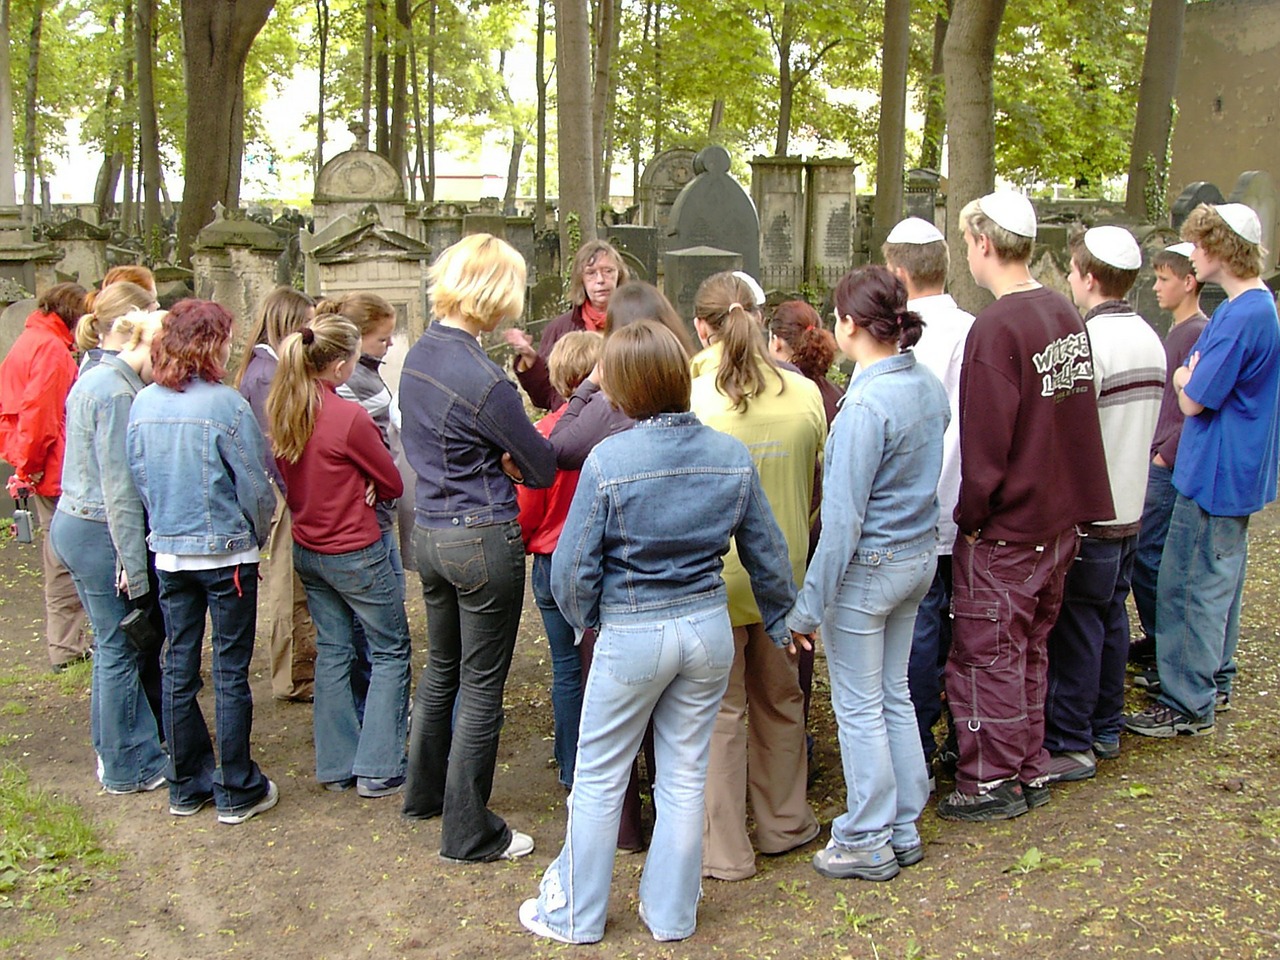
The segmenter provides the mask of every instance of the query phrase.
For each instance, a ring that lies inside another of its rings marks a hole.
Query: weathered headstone
[[[686,148],[673,148],[658,154],[642,171],[637,193],[640,209],[640,224],[656,228],[659,256],[668,248],[671,209],[681,191],[695,177],[694,164],[696,151]]]
[[[192,261],[196,297],[217,301],[237,319],[232,351],[238,353],[258,302],[277,285],[277,265],[285,246],[284,241],[267,225],[245,218],[239,210],[229,216],[219,203],[215,208],[215,219],[197,235]]]
[[[938,171],[926,168],[913,168],[907,172],[904,199],[904,217],[918,217],[932,223],[936,223],[935,217],[941,179]]]
[[[668,255],[675,250],[704,246],[737,252],[742,258],[742,269],[754,277],[759,277],[759,222],[755,208],[745,191],[730,175],[730,155],[724,147],[712,145],[699,152],[694,165],[697,176],[683,188],[671,210],[671,242],[667,250]]]
[[[809,161],[808,205],[809,224],[805,262],[808,282],[828,288],[834,285],[852,265],[855,233],[855,210],[854,205],[856,161],[849,159],[815,159]]]
[[[31,292],[38,294],[48,287],[57,282],[55,267],[62,255],[53,245],[33,240],[32,225],[23,219],[21,207],[0,207],[0,279],[9,279]]]
[[[313,203],[316,231],[342,215],[357,215],[371,204],[376,206],[380,222],[390,229],[405,233],[410,229],[406,221],[404,185],[400,175],[388,161],[377,153],[357,148],[340,153],[325,164],[316,179]]]
[[[505,240],[506,224],[506,217],[500,213],[469,213],[463,216],[462,225],[462,232],[464,236],[485,233]]]
[[[664,292],[697,341],[693,326],[695,296],[699,285],[708,277],[720,271],[745,269],[741,254],[736,251],[704,246],[698,246],[679,250],[669,250],[665,255]]]
[[[635,278],[652,283],[657,280],[658,250],[656,228],[647,226],[630,224],[615,224],[607,227],[607,238],[629,261],[628,265]]]
[[[453,203],[437,203],[422,210],[419,217],[422,222],[422,238],[438,255],[463,237],[463,218],[465,211],[461,205]]]
[[[1228,200],[1248,205],[1258,215],[1262,228],[1262,245],[1265,251],[1264,277],[1272,273],[1277,261],[1277,220],[1280,215],[1276,185],[1269,172],[1257,170],[1241,173]]]
[[[799,157],[757,157],[752,160],[752,196],[758,212],[761,231],[760,256],[760,282],[767,289],[797,289],[803,281],[804,250],[807,227],[807,212],[805,192],[805,164]]]
[[[524,216],[507,216],[505,230],[506,240],[524,257],[528,270],[530,283],[536,282],[537,273],[535,236],[533,218]]]
[[[0,311],[0,357],[6,355],[24,329],[26,320],[32,312],[36,311],[37,300],[32,298],[27,298],[14,301]]]
[[[110,231],[77,218],[71,218],[50,226],[46,233],[47,239],[62,250],[63,256],[57,266],[59,273],[87,287],[97,283],[105,274],[107,269],[106,248]]]
[[[1197,181],[1188,185],[1178,196],[1171,208],[1171,226],[1178,231],[1190,212],[1202,203],[1217,204],[1225,202],[1220,189],[1214,184],[1207,181]]]

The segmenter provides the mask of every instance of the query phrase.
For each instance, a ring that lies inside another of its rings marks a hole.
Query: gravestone
[[[670,241],[666,254],[694,247],[705,247],[736,252],[741,256],[741,269],[758,279],[760,267],[760,237],[759,222],[754,205],[742,187],[729,175],[730,155],[724,147],[713,145],[701,150],[695,159],[694,168],[697,176],[682,189],[671,210]]]
[[[634,279],[642,280],[653,283],[657,280],[658,248],[656,228],[647,226],[630,224],[613,224],[606,228],[607,238],[627,260]]]
[[[357,215],[371,204],[376,207],[380,222],[388,228],[405,234],[410,229],[405,211],[405,192],[402,179],[393,166],[379,154],[365,149],[356,148],[339,154],[326,162],[316,179],[313,201],[315,229],[320,230],[342,215]]]
[[[683,188],[695,178],[694,163],[697,151],[686,148],[673,148],[658,154],[642,171],[637,193],[640,209],[639,224],[655,227],[659,257],[668,248],[671,209]]]
[[[1225,202],[1224,198],[1219,188],[1214,184],[1207,181],[1197,181],[1188,185],[1178,196],[1171,208],[1171,224],[1174,230],[1180,230],[1182,224],[1190,213],[1202,203],[1217,204]]]
[[[285,247],[285,241],[267,225],[246,218],[241,210],[229,215],[219,202],[215,207],[215,219],[198,233],[192,257],[195,297],[217,301],[237,320],[233,337],[233,353],[238,354],[259,300],[277,286],[277,266]]]
[[[740,252],[705,246],[698,246],[684,249],[668,251],[664,256],[665,267],[663,291],[689,329],[695,344],[697,339],[693,324],[695,313],[694,303],[698,286],[708,277],[719,272],[745,269]]]
[[[56,268],[60,274],[71,278],[87,288],[96,284],[107,272],[106,246],[111,231],[77,218],[71,218],[50,226],[46,233],[47,238],[63,251],[63,255]]]
[[[1280,214],[1276,186],[1271,176],[1266,171],[1254,170],[1241,173],[1228,200],[1248,205],[1258,215],[1262,229],[1262,245],[1265,251],[1263,277],[1269,276],[1274,270],[1277,260],[1277,219]]]
[[[809,160],[808,183],[808,223],[805,263],[807,282],[826,288],[833,287],[852,265],[856,222],[854,202],[856,161],[849,159]]]
[[[26,298],[16,300],[5,307],[0,313],[0,357],[5,356],[25,327],[26,319],[36,310],[37,300],[33,298]],[[13,286],[11,282],[3,282],[2,286]],[[15,288],[14,293],[26,292]]]
[[[936,224],[936,211],[941,179],[939,172],[926,168],[913,168],[907,172],[904,199],[904,218],[914,216]],[[894,225],[888,225],[889,230]]]
[[[21,207],[9,207],[0,207],[0,278],[13,281],[28,291],[38,294],[57,282],[55,267],[62,254],[52,245],[34,240],[31,224],[22,219]]]
[[[463,216],[462,223],[462,232],[464,236],[485,233],[505,240],[506,226],[506,217],[500,213],[480,212],[482,213],[469,213]]]
[[[752,161],[752,196],[759,216],[761,233],[760,254],[760,283],[767,289],[797,289],[804,280],[803,271],[807,216],[805,192],[805,165],[799,157],[756,157]]]
[[[463,218],[466,210],[457,203],[438,203],[423,209],[419,215],[422,225],[422,238],[438,255],[463,237]]]
[[[507,216],[505,229],[506,239],[521,255],[525,260],[529,276],[530,284],[536,282],[537,274],[535,236],[533,218],[525,216]]]

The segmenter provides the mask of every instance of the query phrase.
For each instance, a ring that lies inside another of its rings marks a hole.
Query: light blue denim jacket
[[[950,418],[948,399],[940,381],[908,351],[871,364],[855,376],[841,402],[825,447],[820,539],[787,626],[800,633],[811,633],[818,628],[829,605],[835,600],[843,577],[851,563],[868,564],[935,549],[939,506],[936,494],[942,459],[942,437]]]
[[[551,587],[563,615],[579,629],[610,623],[655,621],[727,605],[721,570],[732,537],[746,570],[767,631],[779,646],[790,642],[784,621],[795,597],[787,545],[765,498],[750,453],[741,441],[702,425],[693,413],[678,413],[641,421],[632,429],[601,441],[587,458],[552,562]]]
[[[193,378],[181,392],[155,383],[143,389],[133,403],[128,426],[129,465],[149,518],[149,543],[153,552],[186,555],[227,555],[265,544],[276,502],[265,468],[268,447],[248,402],[231,387]]]
[[[128,595],[134,599],[148,593],[145,511],[129,468],[127,449],[127,431],[130,409],[143,384],[137,373],[113,353],[103,353],[97,362],[79,376],[66,400],[66,451],[63,467],[62,492],[57,509],[71,516],[107,524],[117,558],[117,577],[121,568],[128,574]]]

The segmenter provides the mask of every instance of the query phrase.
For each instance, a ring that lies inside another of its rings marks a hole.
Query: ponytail
[[[103,336],[117,319],[134,310],[148,310],[156,300],[150,290],[128,281],[119,281],[89,294],[86,300],[86,312],[79,319],[75,327],[76,347],[83,352],[100,346]]]
[[[359,348],[360,334],[354,325],[339,315],[321,314],[300,330],[285,337],[279,348],[279,363],[266,402],[269,429],[274,453],[290,463],[298,463],[313,433],[321,398],[318,382],[321,374],[336,361],[353,357]]]
[[[766,389],[771,378],[779,383],[779,392],[785,388],[773,359],[764,348],[753,291],[740,278],[727,271],[710,276],[701,284],[695,297],[695,315],[711,329],[723,350],[716,376],[716,390],[730,399],[735,411],[745,412],[752,397]]]

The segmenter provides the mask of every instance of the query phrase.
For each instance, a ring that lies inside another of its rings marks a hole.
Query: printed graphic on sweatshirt
[[[1093,371],[1089,340],[1086,332],[1082,331],[1058,339],[1048,344],[1043,351],[1034,354],[1032,358],[1035,369],[1042,379],[1041,395],[1045,397],[1060,397],[1073,392],[1078,382],[1092,383]]]

